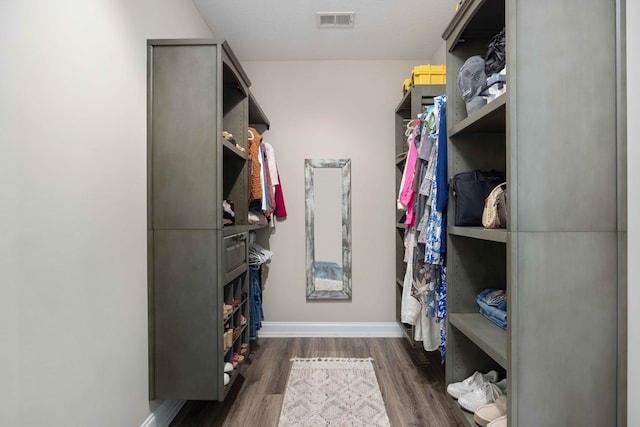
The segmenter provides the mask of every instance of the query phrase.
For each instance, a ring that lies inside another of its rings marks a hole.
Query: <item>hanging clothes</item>
[[[262,136],[253,128],[249,126],[247,134],[248,157],[249,161],[249,202],[262,199],[263,189],[263,181],[260,163],[260,151]]]
[[[262,280],[262,266],[272,258],[273,253],[254,242],[249,244],[249,310],[249,339],[252,341],[257,338],[257,331],[261,328],[264,315],[262,305],[262,291],[263,287]]]
[[[425,350],[429,351],[440,350],[443,362],[446,350],[446,332],[444,319],[446,318],[446,207],[448,202],[446,130],[446,95],[434,98],[434,105],[426,108],[423,114],[410,123],[412,127],[409,150],[399,197],[399,208],[406,206],[408,218],[410,213],[420,217],[406,220],[408,225],[418,222],[415,227],[407,227],[405,238],[407,270],[403,284],[403,295],[401,305],[402,321],[414,325],[414,338],[422,343]],[[409,161],[415,157],[415,163],[410,166]]]
[[[414,212],[414,199],[415,193],[413,185],[414,176],[418,153],[416,146],[416,135],[420,129],[419,120],[414,120],[407,125],[407,131],[410,131],[410,135],[408,139],[409,149],[402,179],[400,191],[398,198],[398,208],[407,210],[405,223],[409,226],[414,225],[415,221]]]
[[[281,180],[278,171],[278,183],[275,188],[275,194],[276,206],[275,217],[283,219],[287,217],[287,213],[285,204],[283,191],[282,189]]]
[[[249,306],[250,310],[249,317],[249,337],[250,341],[255,341],[257,338],[257,331],[261,328],[264,317],[262,306],[261,270],[261,266],[249,266]]]

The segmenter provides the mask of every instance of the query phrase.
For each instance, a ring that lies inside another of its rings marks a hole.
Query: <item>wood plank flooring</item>
[[[459,427],[445,397],[444,384],[444,369],[439,360],[439,352],[428,353],[418,348],[412,348],[404,338],[263,338],[253,345],[251,355],[242,366],[240,373],[224,402],[194,401],[187,402],[172,422],[170,427],[216,427],[220,426],[241,427],[277,427],[292,357],[371,357],[392,427]]]

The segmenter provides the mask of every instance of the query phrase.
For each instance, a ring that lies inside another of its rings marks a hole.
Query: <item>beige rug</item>
[[[285,391],[284,400],[279,423],[280,427],[358,426],[375,427],[390,426],[384,403],[376,377],[371,358],[362,359],[346,358],[317,358],[305,359],[295,358],[293,362]]]

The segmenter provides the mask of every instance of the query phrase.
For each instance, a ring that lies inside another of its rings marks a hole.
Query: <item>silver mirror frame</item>
[[[306,296],[307,300],[351,300],[352,294],[351,277],[351,159],[305,159],[305,206],[306,248],[306,269],[307,277]],[[340,168],[342,173],[342,280],[343,286],[342,291],[316,290],[314,285],[315,269],[315,255],[314,251],[315,243],[314,210],[314,168]]]

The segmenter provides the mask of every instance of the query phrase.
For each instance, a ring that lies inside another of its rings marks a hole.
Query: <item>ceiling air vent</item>
[[[355,16],[355,12],[316,12],[317,20],[317,26],[320,28],[353,28],[354,24]]]

